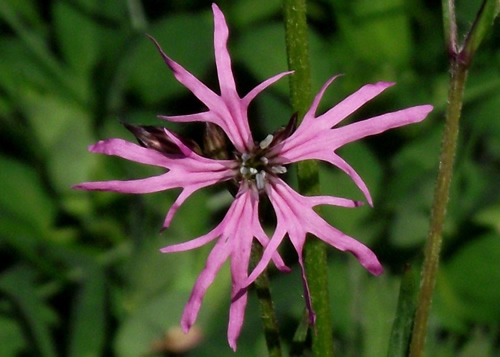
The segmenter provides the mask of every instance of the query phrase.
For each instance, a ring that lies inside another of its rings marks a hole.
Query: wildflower
[[[247,109],[252,100],[266,88],[290,72],[283,72],[264,81],[242,98],[238,95],[231,67],[231,61],[227,48],[228,30],[223,13],[213,3],[215,59],[221,95],[215,93],[184,68],[166,55],[156,41],[152,39],[164,60],[178,81],[190,90],[209,110],[187,115],[159,117],[172,122],[206,122],[221,128],[234,148],[234,156],[226,159],[204,157],[197,148],[164,127],[162,133],[157,129],[132,127],[142,146],[120,139],[103,140],[88,148],[91,152],[117,156],[136,162],[166,168],[167,172],[154,177],[128,181],[88,182],[73,186],[78,189],[110,191],[139,194],[181,188],[181,192],[167,213],[163,228],[168,227],[176,211],[191,194],[202,188],[222,182],[236,182],[238,186],[235,198],[222,221],[211,231],[190,241],[162,248],[161,252],[168,253],[190,250],[216,240],[205,266],[198,278],[184,310],[181,322],[184,331],[188,331],[196,320],[204,294],[225,261],[229,258],[232,277],[232,287],[228,334],[229,345],[236,351],[236,342],[243,323],[248,287],[271,261],[282,271],[288,270],[276,250],[287,233],[297,252],[308,306],[314,321],[302,259],[302,250],[308,231],[337,249],[351,252],[368,271],[375,275],[382,273],[382,266],[369,248],[331,226],[312,209],[318,205],[332,205],[346,207],[357,207],[362,203],[349,199],[327,196],[306,197],[296,192],[279,177],[286,172],[286,165],[303,160],[314,159],[325,161],[340,168],[352,178],[372,206],[372,200],[364,182],[351,166],[334,152],[339,147],[369,135],[377,134],[389,129],[422,121],[433,108],[429,105],[418,106],[382,115],[337,128],[332,128],[368,101],[393,84],[383,82],[364,86],[325,113],[316,117],[315,112],[325,91],[334,79],[330,79],[319,92],[301,124],[295,131],[292,125],[256,143],[249,128]],[[274,233],[270,239],[262,228],[258,214],[259,199],[268,197],[276,213],[277,223]],[[262,258],[249,276],[248,269],[251,247],[254,237],[265,248]]]

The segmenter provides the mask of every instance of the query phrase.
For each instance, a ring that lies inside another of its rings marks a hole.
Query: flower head
[[[341,121],[392,84],[383,82],[364,86],[322,115],[316,116],[316,110],[323,94],[334,78],[324,85],[298,128],[291,125],[259,142],[254,141],[247,116],[249,104],[260,92],[290,72],[283,72],[263,82],[241,98],[237,92],[231,66],[231,60],[227,49],[228,29],[223,14],[214,3],[214,47],[220,94],[214,92],[184,68],[166,55],[155,40],[151,38],[177,80],[192,92],[207,108],[205,112],[176,116],[159,116],[169,122],[206,122],[221,128],[235,149],[234,155],[226,159],[203,157],[199,149],[166,128],[130,127],[142,145],[138,145],[121,139],[107,139],[89,147],[91,152],[117,156],[132,161],[165,168],[166,172],[157,176],[137,180],[89,182],[73,186],[78,189],[110,191],[139,194],[181,188],[181,192],[167,213],[163,227],[167,228],[178,209],[191,194],[200,189],[220,182],[231,181],[237,184],[237,193],[223,220],[211,231],[190,241],[162,248],[161,252],[168,253],[190,250],[217,240],[197,280],[183,314],[181,324],[185,332],[194,324],[204,295],[224,262],[230,257],[232,280],[232,291],[228,332],[229,345],[235,350],[236,342],[242,326],[247,299],[247,289],[271,261],[282,271],[289,271],[276,250],[287,233],[296,250],[301,268],[306,298],[312,322],[315,316],[310,303],[302,259],[302,251],[307,233],[311,233],[339,250],[351,252],[368,271],[376,275],[382,273],[382,267],[373,252],[361,243],[331,226],[312,209],[319,205],[332,205],[346,207],[358,207],[362,202],[330,196],[303,196],[295,191],[280,177],[291,163],[309,159],[322,160],[340,168],[351,177],[371,205],[372,199],[364,182],[352,167],[335,153],[336,149],[353,141],[393,128],[422,121],[433,108],[429,105],[418,106],[382,115],[340,127],[334,128]],[[267,196],[273,207],[278,222],[271,238],[264,232],[258,216],[259,200]],[[265,248],[262,258],[250,275],[248,269],[251,247],[254,237]]]

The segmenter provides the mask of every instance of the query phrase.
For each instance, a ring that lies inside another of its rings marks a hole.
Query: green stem
[[[307,37],[306,0],[283,0],[288,67],[295,72],[290,78],[290,93],[293,110],[297,112],[301,121],[312,101],[311,82]],[[308,281],[313,309],[317,315],[315,327],[312,334],[312,346],[313,356],[319,356],[324,357],[333,356],[333,336],[330,318],[330,310],[328,294],[328,284],[326,254],[325,244],[309,235],[304,248],[306,277]],[[297,173],[299,184],[299,190],[302,194],[314,195],[319,193],[319,175],[317,163],[313,161],[299,162]]]
[[[395,320],[393,324],[392,329],[387,357],[402,357],[407,356],[412,327],[414,319],[416,306],[417,280],[413,270],[410,265],[405,266],[401,282]]]
[[[264,329],[264,333],[269,355],[271,357],[281,357],[281,346],[279,336],[279,332],[272,299],[271,297],[269,280],[267,270],[267,268],[254,282],[259,303],[259,306]],[[259,262],[262,256],[263,250],[262,246],[256,242],[252,247],[251,259],[254,266]]]
[[[426,245],[416,312],[410,350],[410,357],[418,357],[423,355],[428,319],[431,305],[432,295],[435,285],[440,253],[442,242],[442,233],[448,199],[459,130],[459,123],[467,74],[467,66],[459,58],[459,53],[451,58],[451,73],[448,97],[448,103],[445,126],[442,143],[437,180],[435,188],[431,216],[430,227]]]
[[[442,0],[443,10],[443,21],[445,29],[445,39],[450,57],[450,79],[445,128],[443,136],[437,180],[434,193],[429,232],[426,245],[413,332],[410,347],[410,357],[419,357],[423,355],[429,314],[431,306],[432,296],[435,285],[442,242],[442,231],[445,218],[453,169],[454,158],[456,150],[459,128],[459,121],[462,107],[464,90],[469,66],[477,49],[494,22],[500,10],[500,0],[484,0],[468,33],[462,46],[458,46],[456,35],[455,8],[454,0]]]

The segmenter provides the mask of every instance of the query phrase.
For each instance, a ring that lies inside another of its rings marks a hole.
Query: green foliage
[[[87,180],[138,178],[159,172],[155,169],[88,153],[87,146],[109,136],[133,139],[118,122],[163,125],[154,115],[192,113],[201,106],[173,77],[143,32],[156,36],[166,53],[217,91],[212,45],[212,15],[207,1],[144,2],[136,1],[69,1],[1,0],[0,7],[0,205],[0,356],[157,356],[174,352],[167,337],[178,329],[183,307],[211,247],[191,252],[163,255],[157,249],[207,233],[225,212],[230,200],[223,187],[198,192],[181,208],[168,230],[158,235],[165,215],[178,191],[139,196],[71,191],[71,185]],[[344,73],[326,93],[319,111],[325,110],[367,82],[395,81],[399,83],[347,120],[355,120],[412,105],[431,103],[437,108],[424,123],[394,131],[345,147],[339,153],[362,175],[374,198],[374,208],[323,208],[323,216],[335,226],[373,248],[387,269],[383,277],[371,277],[348,255],[328,249],[335,344],[342,356],[385,356],[395,314],[402,269],[406,262],[419,263],[427,228],[445,107],[447,72],[439,3],[395,0],[371,1],[309,1],[309,33],[313,94],[332,75]],[[429,356],[494,356],[499,354],[500,278],[498,269],[500,229],[500,143],[500,80],[498,26],[487,32],[483,19],[471,44],[482,41],[470,70],[469,85],[466,89],[460,141],[445,233],[442,267],[438,280],[427,352]],[[278,2],[242,0],[219,2],[231,27],[229,45],[241,95],[269,76],[286,70],[283,23]],[[205,298],[197,325],[203,335],[200,344],[188,347],[188,356],[233,356],[225,338],[230,297],[230,276],[226,265]],[[289,276],[271,271],[271,287],[285,346],[288,350],[304,306],[302,287],[295,256],[285,243],[283,254],[294,270]],[[286,78],[270,88],[251,108],[251,125],[263,137],[288,122],[291,114]],[[252,293],[237,355],[250,356],[263,355],[265,350],[256,301]],[[320,164],[321,192],[362,200],[362,194],[343,173]],[[140,11],[130,15],[129,8],[143,4],[144,24],[140,25]],[[196,133],[197,125],[182,125],[188,134]],[[468,14],[458,18],[466,23],[475,19]]]

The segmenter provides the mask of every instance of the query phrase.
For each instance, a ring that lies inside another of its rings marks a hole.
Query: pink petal
[[[273,235],[269,243],[266,247],[264,251],[261,259],[255,267],[247,279],[244,284],[245,287],[251,285],[260,274],[265,270],[272,258],[276,253],[278,248],[286,234],[287,228],[282,222],[278,222],[277,226]]]
[[[249,227],[245,225],[245,219],[249,220],[252,218],[245,214],[252,205],[252,193],[240,187],[240,196],[234,200],[229,210],[224,219],[214,231],[220,232],[220,236],[215,246],[212,250],[207,260],[206,265],[196,282],[189,300],[184,310],[181,325],[186,332],[196,320],[204,294],[213,281],[216,274],[226,260],[230,255],[237,254],[235,247],[241,244],[240,240],[250,240],[250,244],[253,237],[249,237],[252,233],[248,230],[238,230],[238,225],[242,223],[244,229]],[[239,289],[241,285],[239,282],[237,288]],[[208,239],[209,233],[204,239]],[[233,278],[233,288],[235,283]],[[165,252],[168,248],[163,249]]]
[[[394,85],[396,83],[384,82],[377,82],[379,83],[365,85],[339,103],[322,115],[316,118],[318,120],[324,122],[323,126],[326,127],[331,128],[337,124],[358,109],[363,105],[378,95],[386,89]]]
[[[354,182],[358,187],[365,197],[370,206],[373,206],[373,201],[367,186],[358,173],[343,159],[334,152],[332,148],[323,144],[318,144],[318,142],[312,141],[309,146],[304,145],[290,148],[286,154],[280,154],[277,164],[284,165],[305,160],[313,159],[325,161],[337,167],[349,175]]]
[[[176,199],[174,203],[172,205],[167,213],[166,217],[163,224],[162,230],[163,230],[169,227],[172,220],[175,214],[187,198],[189,198],[192,194],[193,193],[206,185],[202,185],[198,184],[199,185],[193,185],[188,188],[182,190],[182,191]]]
[[[351,142],[364,138],[364,137],[378,134],[390,129],[399,127],[419,122],[426,118],[426,117],[433,108],[431,105],[422,105],[401,110],[396,112],[388,113],[368,119],[354,123],[338,128],[332,130],[332,148],[335,149]]]
[[[245,126],[244,122],[247,118],[241,118],[241,113],[237,113],[239,122],[232,118],[231,109],[228,105],[233,106],[234,104],[239,105],[240,99],[236,94],[230,98],[221,97],[215,93],[193,75],[176,62],[171,59],[165,54],[156,40],[149,36],[154,43],[166,63],[173,72],[176,79],[187,88],[203,103],[208,107],[211,113],[178,116],[176,117],[160,116],[161,118],[174,121],[206,121],[213,122],[220,126],[225,132],[238,150],[244,150],[247,146],[248,140],[253,141],[249,138],[250,132],[248,128],[242,132],[240,126]],[[228,75],[222,74],[226,81]],[[236,111],[240,111],[238,107]]]
[[[236,352],[237,346],[236,342],[240,334],[244,320],[244,316],[247,303],[248,294],[246,289],[244,289],[244,293],[241,293],[236,299],[231,301],[228,328],[227,333],[229,346]]]
[[[263,230],[258,218],[258,207],[259,199],[257,191],[243,184],[221,223],[208,233],[190,241],[162,248],[160,252],[167,253],[183,251],[197,248],[215,239],[218,240],[209,256],[205,267],[196,282],[183,314],[181,325],[186,332],[196,320],[204,294],[215,278],[216,274],[227,258],[231,257],[232,291],[230,313],[230,318],[228,326],[228,341],[231,347],[236,351],[236,341],[242,328],[247,300],[247,288],[245,284],[248,277],[248,267],[251,251],[251,247],[254,236],[266,244],[270,241]],[[288,269],[276,252],[269,257],[283,270]]]
[[[320,102],[326,90],[334,80],[340,76],[341,75],[336,75],[328,80],[322,87],[319,92],[314,99],[309,110],[307,112],[304,117],[304,120],[308,120],[315,119],[316,115],[316,112]]]
[[[364,268],[374,275],[379,275],[383,273],[383,268],[374,253],[367,247],[353,238],[341,232],[328,224],[328,223],[318,216],[311,228],[310,232],[325,242],[341,251],[347,251],[353,254]]]
[[[273,200],[270,198],[276,213],[278,222],[282,223],[287,229],[289,238],[297,253],[299,264],[301,268],[301,274],[304,290],[304,297],[309,314],[309,319],[311,324],[314,325],[316,319],[316,315],[313,308],[303,260],[303,249],[305,242],[307,230],[305,226],[301,224],[301,222],[294,217],[290,215],[290,208],[286,200],[280,201],[279,199]],[[273,196],[272,188],[269,193]]]
[[[318,204],[335,204],[336,200],[331,200],[323,198],[315,198],[302,196],[290,188],[285,182],[280,179],[276,179],[266,188],[266,192],[274,208],[277,216],[277,226],[274,234],[270,242],[264,251],[262,258],[250,275],[245,284],[251,284],[259,274],[261,274],[265,267],[269,262],[273,254],[277,249],[287,232],[299,256],[302,252],[302,248],[305,241],[307,232],[312,233],[329,244],[342,251],[349,251],[359,260],[362,265],[372,273],[376,275],[382,273],[382,268],[375,255],[365,246],[354,239],[337,230],[331,226],[319,216],[312,208]],[[346,202],[342,199],[340,202],[344,207]]]
[[[323,86],[314,99],[310,108],[304,117],[303,121],[292,136],[286,140],[272,152],[280,151],[281,155],[290,156],[289,151],[304,146],[308,147],[314,143],[321,145],[317,141],[319,137],[348,116],[364,104],[379,94],[387,88],[393,85],[393,83],[381,82],[374,84],[369,84],[364,86],[354,93],[349,96],[325,113],[315,118],[317,108],[327,88],[338,76],[338,75],[329,79]],[[327,145],[327,143],[322,143],[321,146]]]
[[[142,179],[121,181],[117,180],[104,181],[88,182],[82,183],[72,186],[73,189],[119,192],[123,193],[140,194],[157,192],[166,190],[177,186],[168,178],[169,172],[161,175]]]
[[[289,71],[287,72],[283,72],[272,77],[266,80],[258,85],[249,92],[242,100],[242,106],[247,109],[250,103],[254,98],[268,87],[273,84],[280,79],[285,76],[293,73],[293,71]]]
[[[165,62],[172,71],[176,79],[187,88],[203,103],[209,108],[220,107],[222,101],[219,96],[210,89],[207,86],[179,64],[166,55],[157,41],[152,36],[148,35],[148,37],[152,40]]]
[[[219,239],[209,255],[207,259],[205,267],[199,276],[193,288],[192,292],[184,310],[181,320],[181,325],[184,331],[187,333],[196,320],[205,292],[212,283],[217,273],[227,259],[231,251],[231,246],[225,239]]]
[[[244,206],[238,226],[239,237],[234,237],[233,242],[231,258],[231,266],[232,288],[231,300],[228,329],[228,340],[229,344],[234,351],[236,350],[236,341],[240,333],[244,320],[245,309],[247,304],[247,289],[241,286],[248,276],[248,269],[254,233],[253,219],[258,213],[258,199],[249,197],[250,201]]]
[[[144,164],[168,168],[172,162],[172,158],[169,158],[163,154],[155,150],[146,148],[125,140],[116,138],[114,139],[109,139],[100,141],[93,145],[89,146],[89,152],[98,153],[107,155],[120,157],[132,161]]]
[[[363,194],[367,201],[370,206],[373,206],[373,201],[371,195],[367,186],[361,177],[354,169],[351,165],[350,165],[343,159],[335,153],[333,151],[331,152],[324,151],[316,154],[315,156],[310,157],[316,159],[326,161],[337,167],[347,174],[354,182]]]
[[[214,18],[214,48],[217,71],[221,93],[222,97],[228,96],[233,96],[236,94],[237,99],[236,87],[231,66],[231,59],[227,47],[227,42],[229,34],[228,27],[223,14],[217,5],[213,2],[212,7]]]
[[[331,196],[312,196],[304,198],[309,202],[312,207],[319,205],[332,205],[342,207],[346,207],[350,208],[362,206],[363,202],[359,201]]]
[[[220,236],[222,230],[224,225],[225,224],[221,223],[215,228],[207,234],[201,236],[183,243],[175,244],[164,247],[159,250],[163,253],[168,253],[181,252],[190,250],[198,248],[208,243],[216,238]]]

